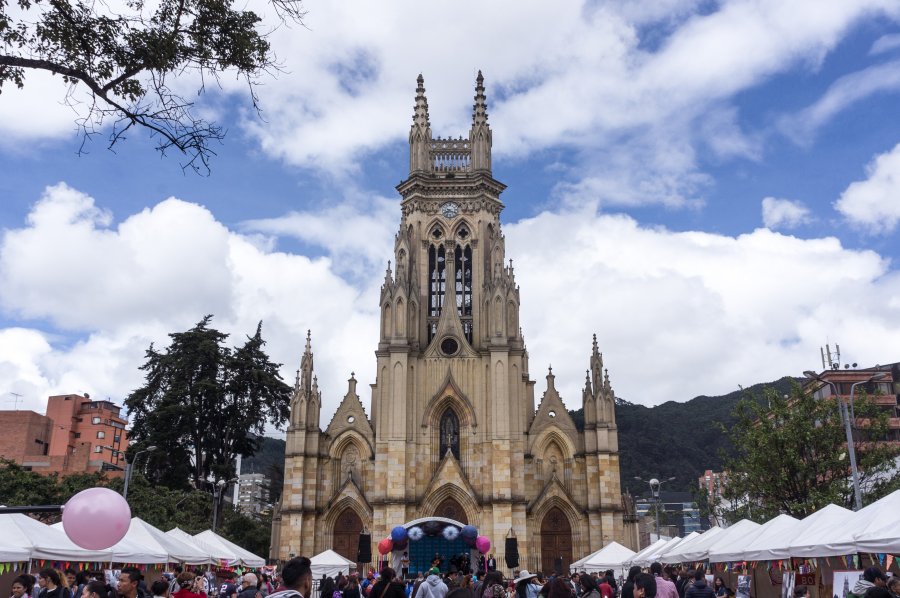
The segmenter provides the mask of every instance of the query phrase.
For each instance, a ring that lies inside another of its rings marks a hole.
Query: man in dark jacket
[[[716,598],[715,593],[708,585],[705,577],[705,573],[703,569],[699,569],[695,572],[693,585],[688,588],[685,594],[685,598]]]
[[[258,584],[258,579],[256,575],[252,573],[245,573],[241,580],[241,588],[238,594],[238,598],[256,598],[259,594],[257,586]]]

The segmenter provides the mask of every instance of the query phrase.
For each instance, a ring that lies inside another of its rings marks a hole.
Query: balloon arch
[[[389,536],[378,542],[379,554],[400,574],[403,554],[407,553],[409,560],[409,574],[413,575],[419,572],[427,572],[439,558],[439,567],[443,573],[454,569],[468,572],[477,571],[481,555],[487,555],[491,547],[491,539],[479,534],[476,526],[466,525],[456,520],[440,517],[428,517],[411,521],[393,528]]]

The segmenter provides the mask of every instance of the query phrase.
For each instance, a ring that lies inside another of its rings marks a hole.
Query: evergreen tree
[[[179,488],[211,489],[216,482],[228,480],[236,475],[234,464],[237,455],[252,455],[258,447],[258,439],[268,423],[278,427],[288,420],[291,390],[278,373],[279,364],[271,362],[265,353],[261,323],[243,346],[232,349],[224,345],[228,335],[210,327],[211,316],[207,316],[189,331],[170,334],[171,344],[162,352],[151,345],[146,354],[146,363],[141,367],[146,373],[144,386],[132,392],[124,402],[134,422],[131,434],[133,451],[153,444],[163,449],[152,452],[148,458],[148,476],[153,483]]]

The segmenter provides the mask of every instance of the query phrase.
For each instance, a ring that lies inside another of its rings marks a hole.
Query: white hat
[[[522,569],[520,572],[518,577],[513,582],[517,584],[522,581],[536,577],[537,577],[537,574],[531,574],[526,570]]]

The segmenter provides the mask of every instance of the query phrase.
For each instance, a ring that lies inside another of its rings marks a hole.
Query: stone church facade
[[[500,219],[503,184],[492,177],[490,130],[482,75],[478,73],[472,125],[467,138],[433,138],[423,80],[419,75],[410,138],[410,174],[397,188],[402,200],[392,268],[389,262],[380,297],[380,341],[376,349],[377,377],[371,388],[371,418],[365,411],[352,374],[343,400],[323,432],[320,421],[321,393],[315,378],[311,340],[308,335],[296,382],[287,437],[284,490],[273,523],[271,558],[284,559],[301,554],[310,556],[330,548],[355,561],[360,531],[372,533],[372,548],[397,525],[420,518],[438,516],[473,525],[492,540],[498,563],[503,563],[504,538],[517,537],[521,568],[544,570],[567,564],[614,541],[636,549],[636,526],[629,520],[622,494],[613,390],[594,336],[582,397],[585,430],[578,431],[556,389],[551,369],[536,407],[526,344],[519,323],[520,295],[511,261],[507,262]]]

